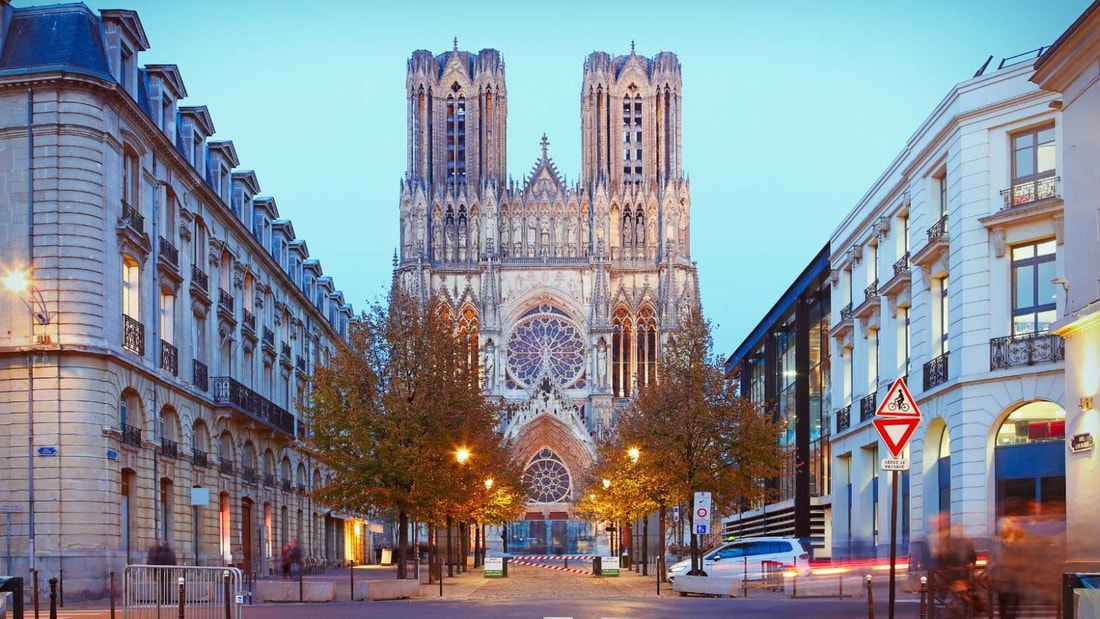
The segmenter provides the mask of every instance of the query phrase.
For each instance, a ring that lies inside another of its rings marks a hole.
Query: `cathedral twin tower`
[[[616,57],[597,51],[586,58],[581,95],[582,166],[580,181],[567,188],[549,155],[546,137],[533,169],[519,182],[507,176],[507,95],[503,58],[498,50],[462,51],[455,49],[438,55],[419,49],[408,60],[407,172],[401,186],[398,280],[425,301],[439,296],[471,344],[471,361],[481,365],[484,391],[507,409],[503,430],[512,438],[516,457],[527,465],[531,519],[563,519],[574,496],[576,479],[594,462],[596,437],[610,429],[617,409],[629,402],[639,386],[655,380],[663,335],[675,328],[683,311],[698,304],[697,280],[689,249],[690,194],[681,166],[681,68],[675,53],[661,52],[649,59],[634,53]]]

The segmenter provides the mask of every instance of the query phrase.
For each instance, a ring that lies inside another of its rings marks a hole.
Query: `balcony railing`
[[[256,328],[256,322],[255,317],[249,310],[242,308],[242,323],[244,328],[254,333]]]
[[[204,393],[208,391],[209,387],[208,370],[207,366],[202,362],[197,360],[193,360],[193,378],[192,382],[195,387]]]
[[[895,276],[901,275],[909,271],[909,254],[907,251],[899,260],[894,263],[893,268],[893,272]]]
[[[847,429],[851,426],[850,413],[851,405],[847,405],[837,411],[836,417],[837,421],[837,431],[839,432]]]
[[[229,292],[224,289],[219,289],[219,296],[218,303],[219,307],[224,309],[231,313],[234,311],[234,297]]]
[[[173,458],[177,458],[179,451],[177,442],[166,438],[161,437],[161,454],[166,457]]]
[[[165,340],[161,340],[160,345],[160,368],[174,376],[178,376],[178,348]]]
[[[123,314],[123,347],[140,356],[144,355],[145,336],[143,324],[130,316]]]
[[[165,237],[161,236],[159,240],[160,257],[163,259],[169,264],[178,269],[179,263],[179,253],[177,248],[169,241]]]
[[[192,451],[192,459],[191,459],[193,466],[202,467],[208,467],[208,456],[207,452],[193,448]]]
[[[285,342],[281,342],[281,353],[283,357],[289,360],[291,357],[292,352],[289,344]]]
[[[241,475],[243,480],[247,483],[253,483],[257,481],[257,475],[256,471],[253,467],[247,466],[243,466],[241,470]]]
[[[995,338],[990,339],[990,370],[1003,369],[1018,366],[1029,366],[1039,363],[1054,362],[1064,360],[1065,356],[1064,341],[1061,336],[1047,333],[1031,333]]]
[[[1014,184],[1011,188],[1000,191],[1004,201],[1004,208],[1008,208],[1025,205],[1050,198],[1058,197],[1057,184],[1061,178],[1057,176],[1049,176],[1042,178],[1034,179]]]
[[[219,472],[228,475],[232,475],[234,471],[234,462],[231,460],[221,459],[219,463]]]
[[[864,422],[875,416],[877,405],[877,392],[873,392],[860,399],[860,421]]]
[[[262,336],[262,340],[264,344],[273,348],[274,348],[274,334],[272,330],[267,327],[264,327]]]
[[[850,301],[848,304],[841,308],[840,313],[840,320],[842,321],[851,319],[853,316],[853,306]]]
[[[297,483],[297,492],[301,494],[305,494],[306,492],[306,488],[305,484],[301,483]]]
[[[292,481],[289,479],[282,479],[281,482],[281,489],[286,492],[290,492],[292,489]]]
[[[879,298],[878,288],[879,284],[879,280],[875,279],[869,286],[865,288],[864,292],[865,296],[865,301],[871,301]]]
[[[121,214],[120,223],[140,234],[144,234],[144,218],[138,210],[123,199],[121,202]]]
[[[296,367],[299,372],[306,373],[306,359],[299,355],[296,358]]]
[[[287,411],[230,377],[214,377],[214,402],[231,405],[240,412],[255,420],[265,424],[290,436],[294,437],[294,417]]]
[[[274,487],[275,483],[275,477],[273,473],[264,473],[264,477],[263,484],[268,487]]]
[[[923,386],[924,390],[928,390],[946,382],[949,374],[948,359],[948,354],[945,353],[925,363],[923,367]]]
[[[947,215],[945,214],[927,230],[927,235],[929,243],[931,243],[948,238],[947,237]]]
[[[142,441],[142,429],[129,425],[123,424],[121,428],[121,443],[137,447],[141,447]]]
[[[209,287],[208,275],[197,265],[193,264],[191,276],[193,285],[204,291],[208,291]]]

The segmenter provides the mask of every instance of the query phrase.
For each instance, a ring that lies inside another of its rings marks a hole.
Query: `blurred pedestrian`
[[[991,566],[989,571],[993,587],[997,594],[999,616],[1003,619],[1016,619],[1019,615],[1021,592],[1028,570],[1026,555],[1023,548],[1026,532],[1019,526],[1017,516],[1004,516],[998,523],[998,535],[992,548]]]
[[[289,555],[291,544],[292,543],[288,542],[282,546],[281,553],[281,565],[282,575],[284,579],[288,579],[290,576],[290,559]]]
[[[301,548],[298,544],[297,540],[291,540],[288,550],[288,557],[290,568],[290,578],[296,580],[301,577],[302,559],[302,552]]]

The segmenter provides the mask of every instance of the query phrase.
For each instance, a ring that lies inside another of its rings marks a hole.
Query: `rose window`
[[[549,449],[542,449],[531,461],[523,475],[523,483],[527,490],[529,500],[538,503],[552,503],[569,501],[571,486],[571,480],[569,474],[560,458]]]
[[[528,388],[537,383],[542,376],[550,376],[559,386],[568,387],[580,380],[584,367],[584,342],[578,330],[562,311],[548,305],[543,305],[524,316],[515,327],[508,341],[508,368],[510,376],[519,387]]]

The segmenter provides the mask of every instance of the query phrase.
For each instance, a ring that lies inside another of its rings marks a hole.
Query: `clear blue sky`
[[[497,48],[504,55],[509,102],[509,171],[517,179],[529,171],[540,153],[539,138],[546,132],[557,168],[572,181],[580,174],[579,96],[584,58],[594,50],[625,54],[635,40],[638,53],[677,52],[684,71],[683,161],[692,182],[692,251],[699,268],[705,313],[715,323],[715,351],[725,357],[742,342],[953,85],[971,77],[989,55],[998,60],[1052,43],[1088,5],[1087,0],[743,1],[520,2],[499,0],[479,2],[421,0],[406,2],[247,0],[91,0],[89,7],[137,9],[152,47],[138,61],[178,64],[189,94],[185,104],[209,106],[219,139],[233,139],[244,168],[256,170],[263,192],[276,198],[281,212],[358,311],[389,284],[392,255],[398,239],[397,199],[405,161],[405,67],[412,50],[447,51],[457,35],[461,49]],[[15,0],[16,7],[51,3]]]

